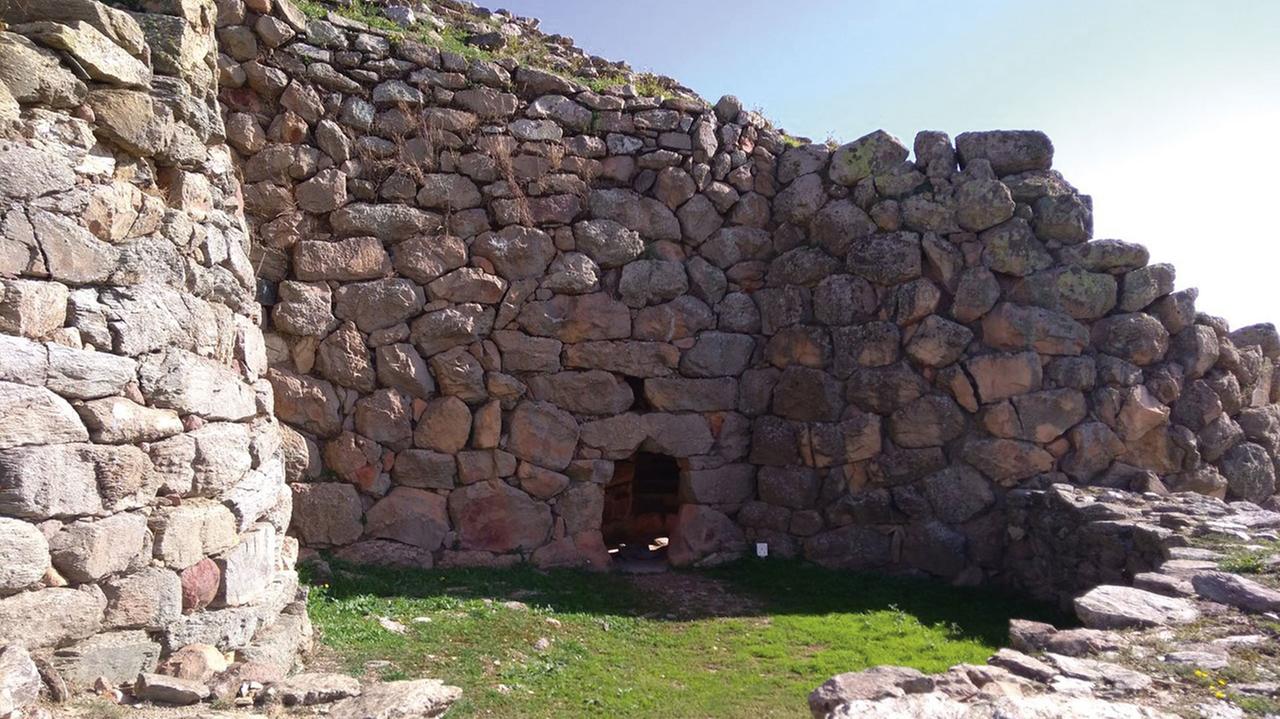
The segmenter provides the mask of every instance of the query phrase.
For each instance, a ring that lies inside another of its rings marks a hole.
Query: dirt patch
[[[739,617],[763,614],[763,605],[757,598],[744,594],[729,583],[721,580],[684,572],[663,572],[665,573],[632,575],[627,578],[640,591],[652,597],[654,610],[646,615],[653,618],[677,620],[681,621],[714,617]]]

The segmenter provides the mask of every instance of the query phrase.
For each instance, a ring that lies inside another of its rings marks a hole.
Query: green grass
[[[637,93],[641,96],[660,99],[664,99],[671,95],[670,91],[663,85],[656,75],[648,73],[641,73],[635,77],[635,88]]]
[[[576,76],[574,79],[582,83],[594,92],[600,94],[611,88],[621,87],[627,84],[629,80],[627,76],[621,73],[618,73],[595,77]]]
[[[304,14],[313,19],[325,19],[330,8],[314,0],[293,0],[294,3]]]
[[[1280,713],[1280,701],[1265,697],[1230,694],[1231,701],[1242,709],[1249,716],[1266,716]]]
[[[553,68],[547,46],[536,40],[524,38],[513,38],[500,50],[493,52],[468,44],[469,33],[459,28],[448,26],[437,32],[424,24],[405,29],[387,19],[377,5],[368,0],[353,0],[349,6],[329,6],[317,0],[293,0],[301,11],[312,19],[325,19],[330,11],[385,32],[393,43],[410,38],[431,46],[460,55],[470,60],[492,61],[501,58],[511,58],[523,65],[540,68],[583,83],[597,93],[633,82],[638,95],[661,100],[671,96],[671,92],[655,74],[643,73],[632,76],[620,73],[594,78],[576,76],[574,72]]]
[[[447,26],[437,33],[429,30],[421,31],[416,35],[417,39],[426,44],[435,46],[442,50],[455,53],[471,60],[482,60],[489,61],[495,58],[493,54],[481,48],[468,44],[466,41],[469,36],[464,30],[451,26]]]
[[[1280,553],[1280,542],[1273,542],[1256,549],[1237,548],[1219,562],[1219,568],[1223,571],[1246,574],[1260,574],[1267,571],[1267,561],[1272,557]]]
[[[696,576],[670,575],[675,581],[720,582],[749,607],[727,612],[687,612],[669,595],[644,594],[627,577],[563,571],[544,573],[526,567],[505,571],[465,570],[425,572],[358,569],[337,565],[332,583],[312,589],[310,612],[326,650],[344,670],[360,673],[367,661],[390,661],[379,672],[383,678],[434,676],[464,688],[464,696],[448,717],[792,717],[806,716],[806,694],[834,674],[881,664],[905,664],[932,673],[962,662],[981,662],[1006,641],[1009,617],[1030,617],[1062,622],[1056,613],[994,591],[953,588],[920,580],[833,572],[793,562],[744,563]],[[377,617],[390,617],[409,628],[403,636],[381,629]],[[526,612],[501,605],[513,598],[532,607]],[[533,647],[541,637],[552,641],[544,652]]]

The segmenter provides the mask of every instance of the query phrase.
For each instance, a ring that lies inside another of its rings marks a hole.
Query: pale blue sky
[[[1084,192],[1094,195],[1096,235],[1142,242],[1152,249],[1153,260],[1175,263],[1180,287],[1199,286],[1201,309],[1228,317],[1233,326],[1280,319],[1280,124],[1280,0],[1062,0],[1054,3],[1004,0],[794,0],[788,4],[769,0],[503,0],[502,5],[515,13],[542,18],[542,29],[572,36],[586,51],[677,78],[712,101],[732,92],[794,134],[847,141],[880,127],[910,143],[917,129],[941,129],[954,134],[971,129],[1030,128],[1046,130],[1058,148],[1055,167]]]

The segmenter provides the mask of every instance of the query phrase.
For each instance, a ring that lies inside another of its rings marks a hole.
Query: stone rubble
[[[872,716],[965,717],[1244,717],[1239,704],[1246,699],[1280,698],[1280,661],[1268,645],[1274,643],[1274,600],[1280,580],[1275,566],[1250,578],[1218,568],[1230,555],[1280,543],[1280,514],[1246,502],[1229,503],[1195,494],[1158,495],[1057,485],[1047,490],[1019,490],[1009,532],[1022,537],[1012,545],[1015,552],[1037,543],[1033,561],[1012,565],[1009,581],[1030,594],[1071,607],[1084,627],[1065,629],[1034,621],[1012,619],[1009,629],[1010,648],[999,650],[985,666],[960,665],[930,677],[910,668],[884,667],[837,675],[813,691],[808,701],[815,719]],[[1106,583],[1076,586],[1075,580]]]

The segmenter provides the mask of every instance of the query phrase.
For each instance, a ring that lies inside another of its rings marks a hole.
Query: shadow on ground
[[[539,570],[526,565],[510,569],[468,569],[426,570],[359,567],[330,559],[331,576],[320,577],[304,568],[304,578],[314,584],[324,584],[327,596],[337,601],[359,597],[516,601],[562,613],[645,618],[650,620],[693,621],[717,617],[813,616],[891,611],[911,616],[924,625],[946,625],[952,638],[977,640],[990,645],[1006,644],[1009,618],[1025,618],[1071,627],[1074,619],[1053,606],[1030,600],[1001,587],[955,587],[930,578],[832,570],[797,561],[772,559],[767,561],[747,560],[710,570],[674,570],[666,573],[636,576],[568,570]]]

